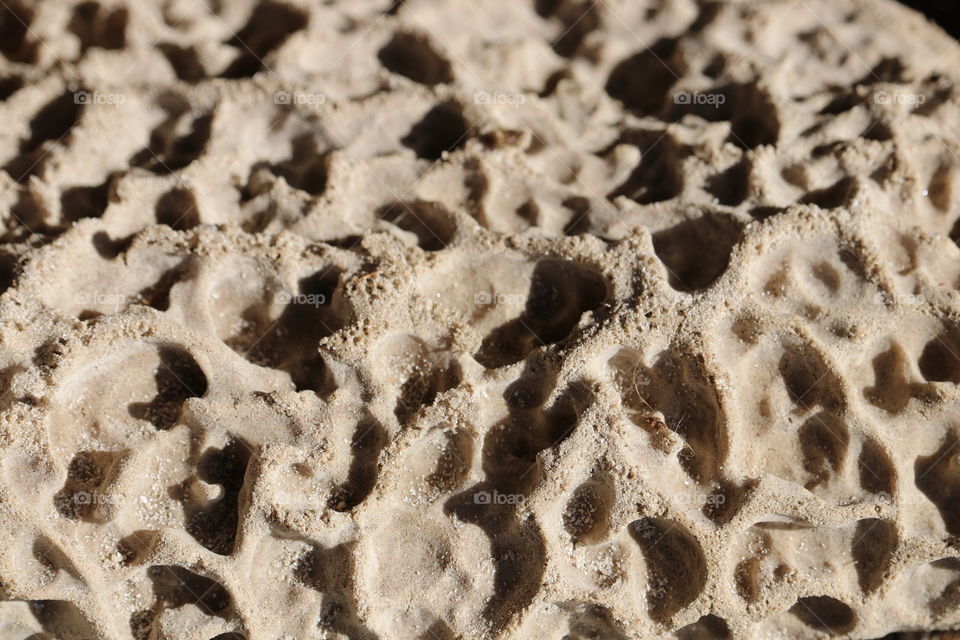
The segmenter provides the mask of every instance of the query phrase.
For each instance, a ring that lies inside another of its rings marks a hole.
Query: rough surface
[[[0,15],[0,438],[0,634],[5,638],[235,640],[320,638],[383,639],[871,638],[902,630],[946,629],[960,625],[960,224],[960,47],[917,15],[885,0],[724,2],[609,0],[439,0],[82,2],[6,0]]]

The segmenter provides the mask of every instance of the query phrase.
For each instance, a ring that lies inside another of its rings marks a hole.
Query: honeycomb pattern
[[[888,0],[722,2],[709,0],[416,0],[34,3],[8,0],[0,16],[0,241],[0,438],[0,628],[5,638],[238,640],[310,638],[388,639],[875,638],[892,632],[960,627],[960,248],[960,52],[950,39]]]

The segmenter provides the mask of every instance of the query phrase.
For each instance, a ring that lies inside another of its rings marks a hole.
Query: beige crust
[[[960,627],[960,220],[960,48],[914,13],[885,0],[767,2],[439,0],[320,2],[108,2],[79,9],[59,0],[6,9],[0,95],[0,406],[0,637],[175,640],[590,638],[875,638],[895,631]]]

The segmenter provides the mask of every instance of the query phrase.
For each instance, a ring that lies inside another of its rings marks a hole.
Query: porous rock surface
[[[5,638],[217,639],[870,638],[899,630],[960,626],[960,371],[959,48],[922,18],[886,0],[720,2],[684,0],[440,0],[80,2],[7,0],[0,16],[0,471],[0,634]]]

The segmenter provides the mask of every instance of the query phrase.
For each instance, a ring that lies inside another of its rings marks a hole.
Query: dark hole
[[[469,126],[459,106],[452,102],[448,102],[436,106],[428,112],[420,122],[413,126],[410,131],[401,141],[404,146],[414,150],[419,158],[431,160],[439,160],[444,152],[453,151],[462,147],[465,143],[469,133]]]
[[[378,60],[389,70],[422,84],[431,85],[451,82],[453,78],[450,63],[436,52],[425,38],[410,33],[397,33],[378,53]]]
[[[239,50],[239,56],[222,75],[228,78],[240,78],[252,76],[264,67],[263,58],[273,50],[280,46],[289,36],[305,27],[308,21],[307,15],[301,11],[285,4],[277,2],[263,2],[256,7],[246,25],[226,42]]]
[[[112,178],[109,178],[101,185],[72,187],[64,190],[61,196],[61,208],[63,221],[74,222],[84,218],[100,218],[108,206]]]
[[[157,46],[165,56],[179,79],[186,82],[195,83],[205,78],[207,74],[194,47],[182,47],[172,43],[161,43]]]
[[[18,76],[9,76],[7,77],[0,78],[0,101],[5,101],[24,86],[24,79]]]
[[[176,230],[185,230],[195,227],[199,222],[199,213],[196,198],[191,190],[183,188],[174,188],[161,196],[155,207],[156,219],[158,224],[165,224]]]
[[[649,115],[657,112],[664,103],[670,89],[686,70],[677,55],[677,39],[662,39],[654,44],[648,49],[640,52],[619,63],[610,74],[606,87],[608,94],[615,99],[620,100],[627,108],[638,112],[642,115]]]

